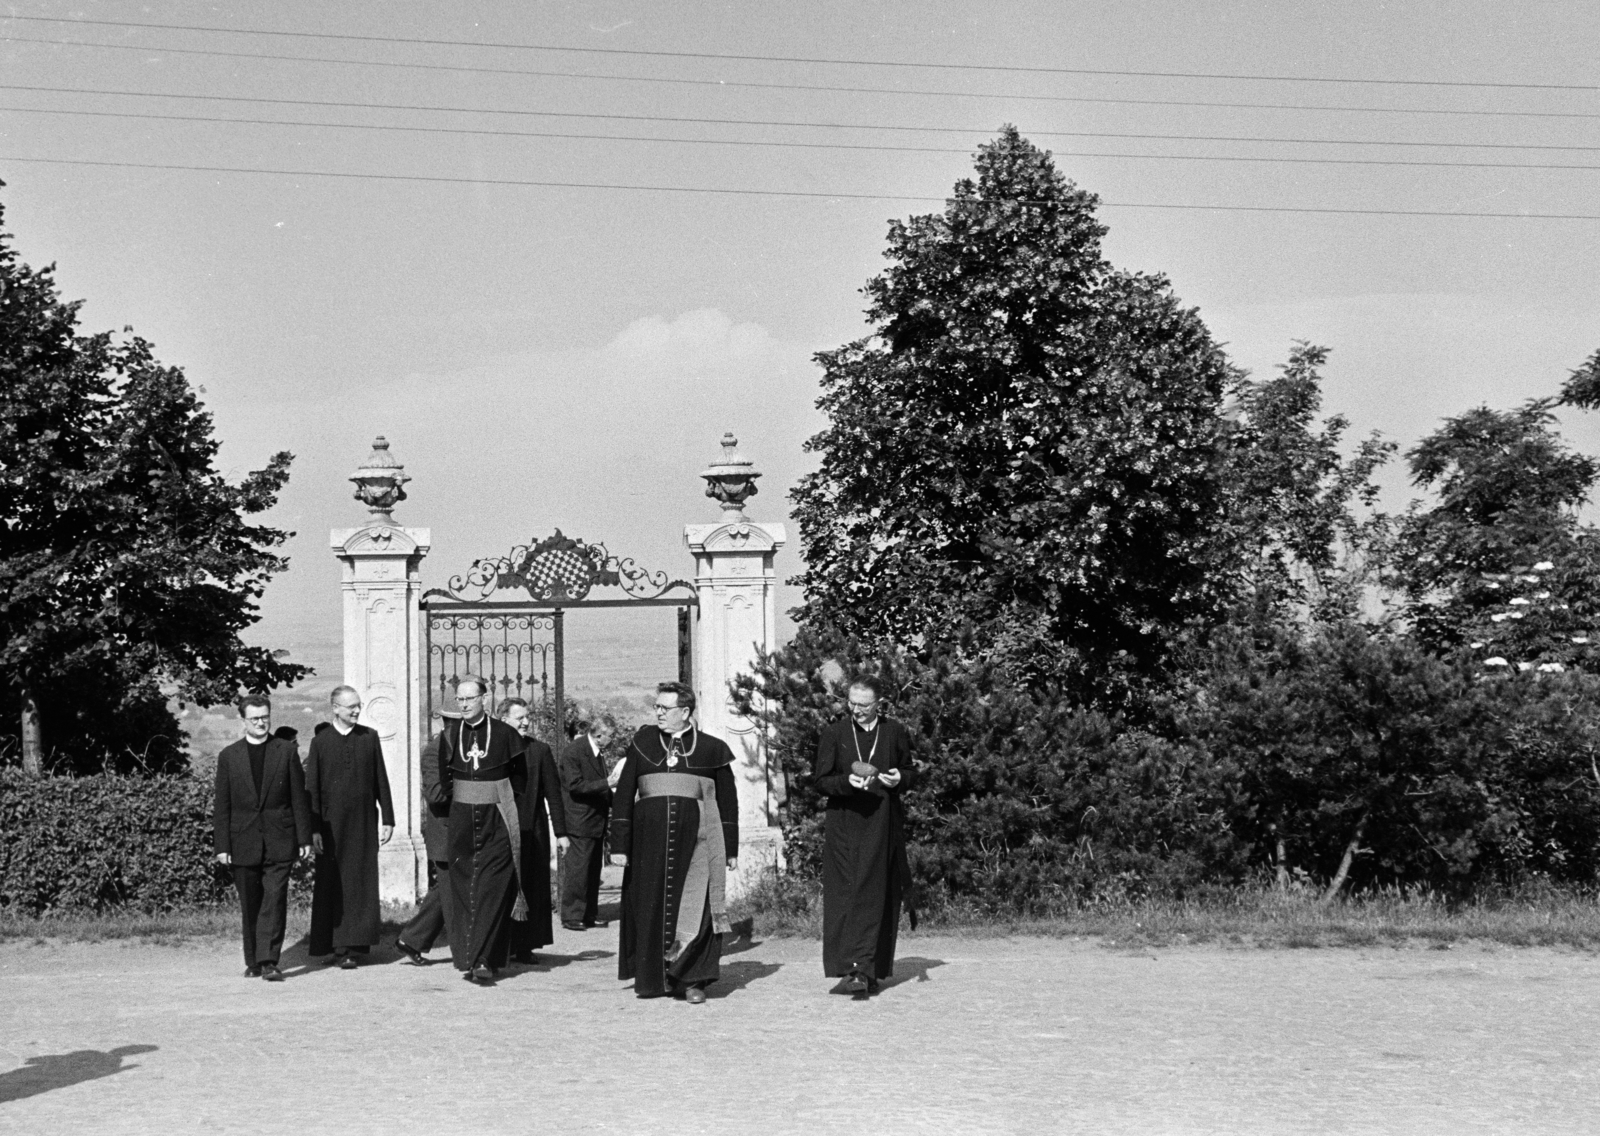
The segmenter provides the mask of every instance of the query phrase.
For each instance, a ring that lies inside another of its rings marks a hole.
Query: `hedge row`
[[[14,767],[0,772],[0,913],[33,916],[119,909],[152,913],[225,901],[231,896],[231,876],[215,864],[211,819],[213,798],[211,785],[186,775],[133,776],[110,774],[30,778]]]

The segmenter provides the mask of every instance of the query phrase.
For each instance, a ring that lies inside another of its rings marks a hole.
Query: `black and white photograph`
[[[1594,1133],[1600,1071],[1600,6],[1575,0],[1349,0],[716,2],[17,0],[0,7],[0,1132],[266,1136],[527,1133],[927,1136]]]

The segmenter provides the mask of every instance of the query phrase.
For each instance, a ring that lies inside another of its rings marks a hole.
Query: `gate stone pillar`
[[[693,638],[693,680],[702,728],[726,741],[734,752],[740,807],[740,871],[729,887],[735,895],[781,862],[782,846],[776,811],[782,793],[768,764],[767,738],[759,724],[734,711],[728,685],[740,673],[752,673],[756,658],[776,648],[776,582],[773,557],[787,539],[784,525],[751,521],[744,513],[743,502],[758,491],[754,481],[762,474],[736,452],[737,440],[730,432],[722,437],[723,456],[700,475],[708,482],[706,494],[720,502],[724,515],[719,523],[686,525],[685,540],[696,561],[697,605]]]
[[[396,815],[393,837],[379,852],[379,895],[384,902],[415,903],[426,887],[426,852],[421,832],[422,803],[419,774],[422,743],[422,661],[418,624],[421,561],[429,551],[431,536],[429,529],[401,527],[392,519],[391,509],[407,496],[402,485],[411,478],[388,450],[388,441],[378,436],[370,456],[350,479],[356,486],[355,497],[366,504],[375,517],[363,527],[331,530],[331,545],[343,568],[344,682],[360,692],[364,705],[360,721],[378,731]]]

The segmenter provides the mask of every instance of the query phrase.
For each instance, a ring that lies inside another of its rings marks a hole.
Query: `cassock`
[[[516,799],[527,787],[523,737],[510,726],[486,715],[473,725],[463,720],[449,723],[439,736],[440,785],[451,801],[447,835],[450,913],[446,920],[454,966],[466,972],[481,964],[497,970],[506,964],[510,947],[512,917],[516,909],[521,841]]]
[[[900,723],[880,715],[873,730],[864,730],[849,718],[831,724],[823,730],[814,767],[816,785],[827,797],[823,866],[825,975],[843,976],[855,971],[876,980],[892,976],[901,902],[910,891],[911,879],[905,845],[902,793],[914,783],[916,772],[911,758],[908,730]],[[893,789],[875,781],[865,790],[849,784],[850,767],[859,760],[884,771],[899,769],[902,778]]]
[[[528,919],[511,923],[511,953],[523,961],[536,949],[553,942],[550,864],[550,832],[552,827],[557,837],[567,835],[567,826],[553,752],[547,744],[537,739],[527,739],[523,757],[526,770],[526,787],[517,797],[522,859],[522,891],[528,910]]]
[[[378,879],[379,823],[392,827],[396,821],[379,738],[373,729],[358,724],[346,735],[333,726],[314,735],[304,769],[315,831],[322,835],[322,854],[316,859],[308,953],[314,957],[354,949],[361,953],[379,941],[381,922]]]
[[[412,920],[400,931],[398,945],[411,948],[420,954],[429,951],[446,928],[449,900],[449,870],[447,840],[447,821],[451,800],[440,784],[439,753],[440,735],[436,735],[425,744],[420,758],[419,779],[423,801],[421,828],[429,863],[430,887]]]
[[[654,726],[644,726],[634,735],[613,800],[611,846],[613,853],[629,856],[622,887],[618,978],[634,980],[635,993],[647,997],[710,984],[720,976],[721,935],[729,929],[724,903],[725,859],[737,855],[739,844],[737,791],[731,768],[733,754],[726,744],[692,727],[675,737]]]

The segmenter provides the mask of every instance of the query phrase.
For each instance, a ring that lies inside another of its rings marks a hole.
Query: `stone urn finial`
[[[745,521],[743,503],[758,492],[755,482],[761,475],[750,461],[737,453],[738,439],[730,432],[726,432],[721,440],[722,452],[721,458],[700,473],[707,482],[706,495],[717,500],[721,504],[725,521]]]
[[[379,436],[374,440],[372,453],[349,479],[356,485],[354,497],[368,506],[379,522],[393,525],[392,508],[407,497],[403,486],[410,478],[403,466],[389,451],[389,444],[385,437]]]

